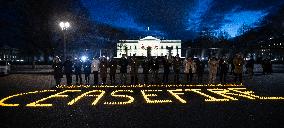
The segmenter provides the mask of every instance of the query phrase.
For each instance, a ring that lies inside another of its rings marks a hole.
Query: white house
[[[181,40],[163,40],[156,38],[152,36],[148,36],[139,40],[119,40],[119,42],[117,44],[117,57],[120,58],[124,54],[128,56],[134,56],[132,55],[139,56],[145,56],[149,55],[154,56],[162,56],[169,55],[171,52],[171,56],[176,56],[177,54],[181,55]]]

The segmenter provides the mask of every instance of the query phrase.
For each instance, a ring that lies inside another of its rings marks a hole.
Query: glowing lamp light
[[[82,56],[81,59],[82,61],[86,61],[88,57],[86,56]]]
[[[59,25],[62,29],[63,30],[65,30],[70,27],[70,23],[68,22],[60,22]]]
[[[67,22],[63,24],[66,26],[64,27],[69,28],[70,27],[70,23],[68,22]]]
[[[64,28],[65,25],[64,22],[60,22],[59,26],[62,28]]]

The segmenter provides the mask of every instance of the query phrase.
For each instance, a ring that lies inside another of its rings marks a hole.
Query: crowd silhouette
[[[248,75],[248,79],[253,79],[255,62],[251,57],[249,60],[245,61],[242,55],[239,53],[229,60],[225,57],[212,57],[207,61],[201,60],[198,58],[189,57],[182,60],[178,55],[174,57],[170,56],[158,57],[148,57],[140,58],[135,56],[128,57],[124,55],[120,59],[102,57],[98,58],[93,58],[93,60],[87,59],[84,60],[80,59],[73,59],[69,55],[65,62],[61,62],[60,57],[55,57],[53,63],[54,77],[56,85],[62,85],[61,80],[65,74],[67,86],[73,84],[72,76],[75,75],[75,84],[78,85],[85,84],[89,85],[108,84],[116,85],[121,84],[127,85],[128,84],[134,85],[135,84],[215,84],[219,83],[224,84],[228,82],[228,75],[233,76],[233,83],[243,83],[243,75],[245,71]],[[272,74],[272,62],[268,59],[264,59],[262,63],[263,74]],[[208,80],[204,79],[205,69],[208,69]],[[91,82],[90,79],[91,74],[93,74],[93,78]],[[84,74],[84,79],[83,81],[82,74]],[[217,76],[219,76],[219,80],[217,80]],[[107,83],[107,79],[109,79],[109,83]],[[126,81],[130,78],[130,82]],[[160,74],[162,75],[160,79]]]

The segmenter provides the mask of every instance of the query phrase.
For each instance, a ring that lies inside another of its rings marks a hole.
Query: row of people
[[[83,61],[78,59],[73,62],[70,57],[62,64],[59,58],[60,57],[56,57],[53,64],[54,72],[54,77],[56,81],[56,84],[60,84],[63,73],[66,75],[67,85],[72,85],[72,75],[75,74],[76,78],[76,84],[82,84],[82,74],[85,74],[85,83],[90,85],[90,74],[94,75],[94,85],[98,84],[99,74],[102,81],[101,84],[106,84],[107,77],[109,73],[110,84],[116,84],[116,79],[117,69],[120,65],[120,80],[121,84],[127,84],[127,80],[128,66],[129,68],[130,80],[130,84],[138,84],[138,70],[141,65],[142,69],[143,77],[144,84],[152,83],[156,83],[156,84],[169,82],[169,75],[172,69],[174,76],[174,83],[179,85],[180,81],[180,74],[184,71],[186,83],[191,83],[195,76],[198,83],[202,83],[205,66],[205,63],[201,61],[197,58],[193,58],[189,57],[183,61],[178,56],[174,57],[170,57],[158,58],[148,57],[139,62],[135,56],[128,58],[124,56],[118,61],[112,59],[108,60],[104,57],[99,60],[96,59]],[[219,72],[220,80],[221,83],[226,83],[227,74],[229,69],[228,63],[223,59],[219,59],[212,57],[208,62],[208,66],[209,76],[208,83],[216,83],[217,72]],[[242,78],[244,61],[241,55],[237,54],[233,61],[234,68],[235,82],[242,82]],[[254,64],[248,61],[246,66],[249,72],[249,76],[252,77],[253,67]],[[159,73],[160,65],[163,65],[163,76],[161,81],[159,78]],[[150,75],[153,81],[149,81],[149,77]],[[184,70],[181,70],[183,66]]]

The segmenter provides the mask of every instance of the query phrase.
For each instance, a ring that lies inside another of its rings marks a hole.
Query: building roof
[[[138,43],[138,41],[153,40],[160,41],[160,43],[181,43],[181,40],[161,40],[152,36],[147,36],[139,40],[119,40],[119,43]]]
[[[146,36],[146,37],[139,40],[143,40],[161,40],[152,36]]]

